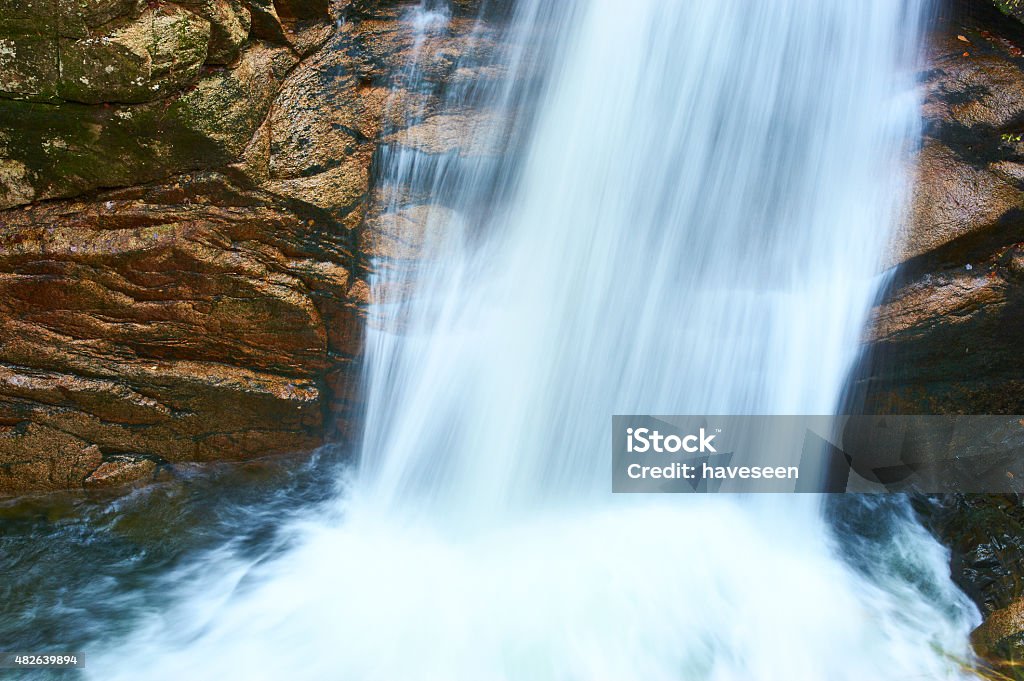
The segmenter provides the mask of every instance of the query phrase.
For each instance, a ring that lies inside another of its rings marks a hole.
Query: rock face
[[[38,0],[34,3],[0,0],[0,209],[36,200],[75,196],[89,190],[157,180],[181,171],[218,167],[235,161],[267,114],[284,79],[305,51],[329,37],[334,19],[325,7],[302,14],[302,23],[282,24],[273,4],[256,2],[256,11],[242,0],[185,0],[179,3],[147,3],[136,0]],[[254,10],[262,18],[261,32],[252,36]]]
[[[0,494],[72,488],[102,488],[150,478],[166,464],[309,451],[346,430],[358,402],[356,387],[370,259],[379,255],[385,212],[370,189],[379,143],[434,114],[439,84],[452,76],[475,22],[475,8],[458,3],[447,27],[416,39],[403,3],[308,0],[183,0],[179,2],[0,0],[0,210],[0,294]],[[412,61],[427,75],[413,84],[403,80]]]
[[[867,356],[854,377],[870,413],[1024,413],[1024,382],[1017,361],[1024,324],[1024,136],[1024,60],[1017,46],[1024,36],[1017,24],[983,3],[973,3],[945,19],[931,41],[928,71],[923,74],[925,138],[917,159],[918,177],[914,201],[906,229],[898,235],[895,261],[900,264],[886,294],[876,308],[867,339]]]
[[[331,334],[324,321],[349,315],[351,328],[359,315],[347,298],[354,255],[346,243],[329,232],[335,221],[324,213],[253,188],[245,188],[217,173],[200,173],[162,184],[103,193],[96,201],[47,203],[8,215],[0,232],[0,363],[0,490],[69,486],[87,479],[98,455],[128,455],[159,461],[196,461],[306,450],[319,444],[325,418],[326,371],[336,364],[350,362],[356,351],[352,339]],[[40,465],[58,451],[74,452],[78,464],[56,469]]]
[[[241,0],[188,0],[178,3],[145,3],[134,0],[42,0],[32,3],[1,0],[0,5],[0,209],[0,262],[0,494],[37,490],[108,486],[151,475],[158,464],[309,450],[324,441],[328,406],[348,398],[333,386],[349,376],[358,347],[359,309],[349,294],[361,270],[353,230],[340,228],[337,214],[266,189],[229,165],[237,162],[272,109],[279,91],[306,51],[329,38],[336,18],[322,5],[283,21],[270,1],[252,6]],[[253,12],[261,16],[263,33],[252,35]],[[365,176],[350,189],[366,193]]]

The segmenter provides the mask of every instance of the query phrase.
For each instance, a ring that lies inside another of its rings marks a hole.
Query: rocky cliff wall
[[[875,312],[866,339],[867,356],[854,377],[871,413],[1024,413],[1024,378],[1017,359],[1024,332],[1024,56],[1024,26],[1004,16],[983,1],[947,5],[929,42],[928,69],[921,74],[924,99],[925,132],[918,154],[914,197],[909,216],[893,250],[894,278]]]
[[[430,95],[403,89],[401,66],[414,57],[409,24],[400,20],[409,3],[296,0],[202,0],[174,3],[127,0],[0,0],[0,351],[0,494],[103,485],[151,475],[160,464],[309,451],[349,424],[367,293],[367,255],[402,235],[374,235],[370,178],[376,143],[406,120],[405,106],[427,107]],[[450,31],[416,54],[429,78],[445,79],[472,23],[458,3]]]

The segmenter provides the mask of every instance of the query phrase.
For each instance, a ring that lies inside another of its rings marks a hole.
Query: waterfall
[[[779,1],[768,3],[638,2],[627,9],[596,1],[542,16],[545,27],[565,49],[555,57],[526,148],[511,166],[515,187],[490,219],[459,218],[463,211],[490,199],[490,183],[469,181],[432,197],[447,204],[422,226],[435,256],[416,272],[416,293],[403,308],[401,334],[371,328],[368,420],[363,462],[368,497],[422,508],[425,503],[447,505],[458,515],[509,504],[532,508],[539,496],[604,495],[608,490],[609,416],[617,413],[832,414],[876,283],[874,277],[903,193],[901,163],[917,131],[917,103],[910,76],[921,3]],[[383,173],[391,186],[430,184],[417,174],[442,175],[435,166],[415,162],[417,142],[408,140],[388,154]],[[402,289],[408,270],[382,266],[374,283],[378,291]],[[524,2],[517,25],[533,26],[541,12]],[[508,89],[493,88],[488,106],[507,109]],[[465,107],[457,91],[449,108]]]
[[[290,548],[259,566],[211,556],[208,575],[183,589],[178,607],[156,615],[86,668],[98,679],[146,678],[536,681],[582,679],[843,681],[966,678],[955,660],[967,657],[973,614],[948,579],[945,553],[897,504],[876,510],[885,541],[857,548],[859,561],[846,559],[815,498],[651,495],[619,497],[610,494],[610,418],[615,413],[818,414],[835,410],[878,279],[882,254],[904,201],[907,155],[919,131],[913,76],[925,0],[735,0],[699,1],[519,0],[494,48],[469,51],[460,66],[468,73],[504,73],[435,89],[414,66],[433,33],[446,31],[450,10],[435,2],[409,12],[418,36],[403,86],[441,104],[413,113],[416,125],[390,135],[378,158],[380,198],[369,226],[382,246],[373,270],[366,364],[367,413],[360,464],[345,481],[334,512],[295,524]],[[436,153],[422,136],[459,123],[460,147]]]

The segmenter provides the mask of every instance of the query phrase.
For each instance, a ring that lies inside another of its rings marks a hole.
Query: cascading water
[[[923,0],[843,0],[559,2],[520,1],[499,57],[508,78],[447,89],[438,114],[475,122],[464,137],[485,150],[430,157],[411,131],[395,135],[380,157],[381,233],[395,234],[416,215],[423,244],[414,259],[377,261],[367,355],[368,403],[361,465],[339,499],[341,513],[295,525],[292,548],[262,566],[210,558],[211,577],[189,587],[173,610],[155,616],[87,668],[97,678],[204,679],[488,680],[651,679],[875,680],[961,678],[954,658],[970,656],[966,637],[973,615],[946,577],[944,554],[925,532],[900,513],[877,511],[889,533],[858,570],[842,558],[815,498],[611,496],[609,421],[613,413],[827,413],[834,409],[874,290],[881,256],[903,198],[901,165],[917,131],[917,103],[911,80]],[[409,14],[422,36],[445,31],[446,10],[435,5]],[[411,67],[406,86],[426,88]]]

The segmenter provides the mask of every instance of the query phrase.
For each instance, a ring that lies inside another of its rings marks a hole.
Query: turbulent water
[[[474,149],[427,155],[412,131],[393,136],[378,158],[383,232],[400,229],[414,214],[423,243],[412,258],[376,262],[367,357],[368,404],[360,464],[331,503],[287,527],[288,547],[256,564],[224,551],[206,555],[186,572],[171,573],[174,601],[136,617],[130,634],[96,637],[85,673],[94,679],[304,679],[465,681],[612,679],[892,680],[958,678],[973,614],[947,579],[944,554],[898,502],[850,502],[877,529],[876,536],[839,540],[815,498],[630,496],[610,495],[610,415],[617,413],[829,413],[835,408],[878,277],[881,256],[904,199],[905,159],[918,134],[913,75],[924,0],[742,0],[520,1],[492,45],[464,56],[465,73],[504,74],[438,90],[416,70],[416,47],[403,83],[442,102],[422,116],[459,115]],[[421,51],[450,27],[451,11],[433,2],[408,14]]]

